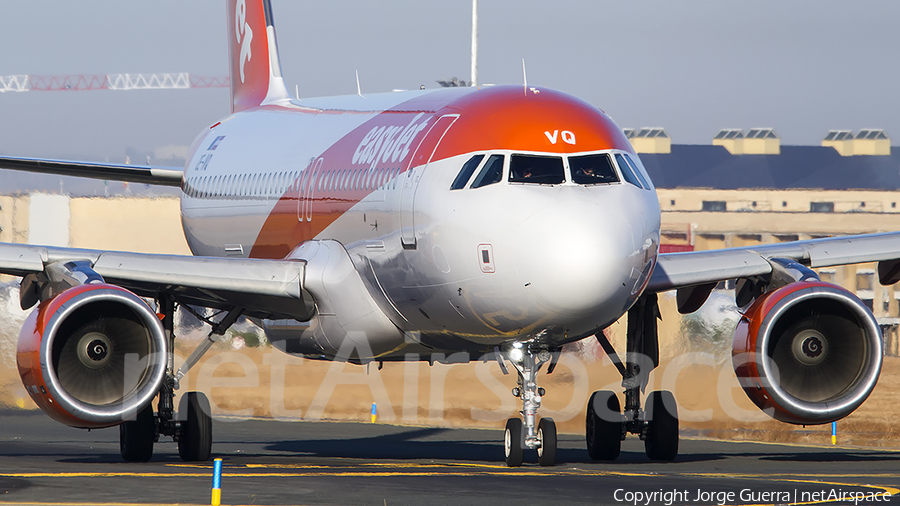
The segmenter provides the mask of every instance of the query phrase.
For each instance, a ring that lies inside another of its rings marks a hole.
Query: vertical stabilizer
[[[286,87],[282,76],[273,22],[270,0],[226,0],[227,10],[226,17],[228,24],[227,37],[229,48],[232,106],[232,112],[237,112],[261,105],[289,101],[291,97]]]

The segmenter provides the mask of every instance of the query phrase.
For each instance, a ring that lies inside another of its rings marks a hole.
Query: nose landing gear
[[[521,399],[523,407],[521,412],[522,418],[512,418],[507,421],[504,439],[504,446],[506,462],[509,467],[517,467],[522,464],[524,457],[524,448],[537,450],[539,464],[543,466],[555,465],[557,445],[557,433],[554,421],[550,418],[542,418],[536,425],[537,412],[545,393],[544,389],[538,386],[536,381],[537,373],[544,364],[552,360],[553,356],[548,350],[531,350],[519,343],[504,355],[518,371],[518,386],[512,389],[513,395]]]

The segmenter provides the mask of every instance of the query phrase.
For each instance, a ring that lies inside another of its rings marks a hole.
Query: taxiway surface
[[[679,458],[673,463],[649,462],[638,438],[626,439],[620,459],[610,464],[590,461],[581,436],[561,434],[557,467],[540,468],[532,451],[522,468],[511,469],[504,466],[501,441],[502,430],[454,429],[340,422],[218,421],[214,422],[214,456],[223,458],[222,498],[223,504],[443,504],[452,505],[487,504],[634,504],[667,504],[666,492],[672,504],[768,504],[788,502],[817,502],[839,493],[894,494],[890,503],[900,503],[900,451],[682,439]],[[123,463],[118,456],[118,429],[87,431],[63,427],[37,411],[0,411],[0,504],[209,504],[212,462],[183,464],[172,441],[159,443],[150,463]]]

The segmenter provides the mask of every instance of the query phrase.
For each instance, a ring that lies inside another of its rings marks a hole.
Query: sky
[[[720,128],[773,127],[786,145],[818,145],[829,129],[881,128],[900,139],[900,69],[898,65],[900,2],[893,0],[840,1],[762,0],[747,2],[712,0],[553,0],[479,0],[479,82],[496,84],[521,83],[524,57],[529,85],[545,86],[573,94],[608,112],[621,127],[662,126],[676,144],[708,144]],[[435,80],[456,77],[469,81],[471,0],[327,0],[272,0],[283,73],[290,90],[299,89],[300,98],[355,93],[357,69],[363,94],[438,86]],[[228,72],[224,2],[220,0],[90,1],[45,0],[37,1],[0,0],[0,75],[25,74],[39,75],[188,72],[200,76],[225,76]],[[166,154],[188,145],[201,130],[229,113],[228,89],[0,93],[0,154],[122,162],[128,153],[139,162],[165,163]]]

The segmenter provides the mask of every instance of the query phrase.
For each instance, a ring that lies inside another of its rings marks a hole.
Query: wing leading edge
[[[777,258],[789,259],[809,267],[815,268],[869,262],[888,262],[900,259],[900,232],[882,233],[828,238],[716,250],[660,254],[657,265],[648,284],[647,291],[658,292],[733,279],[764,275],[773,271],[768,259]]]
[[[87,261],[95,272],[104,278],[105,282],[124,287],[143,297],[155,297],[162,293],[172,294],[181,303],[221,309],[236,307],[245,308],[244,314],[261,318],[309,320],[311,301],[303,287],[306,262],[302,260],[271,260],[112,252],[71,248],[47,247],[20,244],[0,243],[0,273],[21,276],[48,272],[48,266],[57,262]]]
[[[179,167],[130,165],[45,159],[32,158],[0,157],[0,169],[16,170],[39,173],[80,177],[168,186],[180,187],[182,183],[183,170]]]

